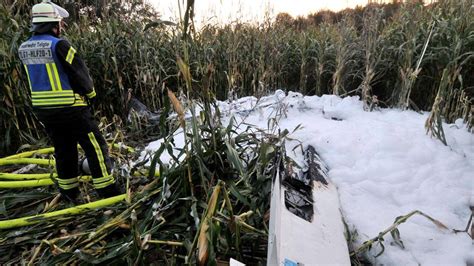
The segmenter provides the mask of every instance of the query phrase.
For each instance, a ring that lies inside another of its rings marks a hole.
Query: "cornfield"
[[[1,262],[16,264],[31,262],[50,264],[89,263],[148,263],[155,261],[170,264],[197,263],[204,264],[234,257],[256,265],[264,263],[271,177],[275,169],[274,158],[280,155],[287,132],[269,135],[252,128],[238,134],[234,121],[222,126],[214,101],[249,95],[261,96],[277,89],[297,91],[307,95],[335,94],[340,96],[357,95],[362,99],[366,110],[371,111],[378,107],[391,107],[431,112],[426,124],[426,130],[447,145],[441,123],[463,119],[471,131],[474,125],[474,11],[470,0],[441,0],[425,6],[421,1],[394,2],[389,4],[375,4],[337,12],[324,11],[304,17],[293,18],[287,14],[279,14],[275,19],[259,24],[235,22],[225,25],[207,24],[196,30],[193,24],[193,0],[188,0],[184,17],[178,24],[160,20],[159,13],[140,0],[108,1],[61,1],[56,2],[70,11],[71,15],[65,35],[88,65],[98,95],[93,107],[108,138],[143,146],[151,135],[164,136],[164,143],[157,152],[149,157],[150,169],[138,179],[130,179],[129,173],[119,181],[127,184],[128,202],[114,207],[112,219],[105,220],[99,211],[92,211],[74,220],[67,217],[12,233],[7,231],[0,233]],[[0,108],[0,157],[28,148],[43,147],[46,141],[44,130],[31,111],[28,83],[17,55],[18,46],[29,37],[29,11],[35,0],[5,0],[0,5],[0,97],[2,101]],[[4,219],[24,212],[23,205],[36,205],[46,210],[54,196],[54,189],[25,192],[23,200],[18,200],[5,191],[0,193],[4,211],[0,213]],[[134,97],[162,116],[157,127],[150,127],[131,111]],[[185,136],[185,145],[174,164],[166,165],[159,160],[161,154],[174,148],[173,134],[180,129]],[[177,116],[177,124],[165,119],[173,108]],[[183,110],[189,106],[191,118],[186,121]],[[57,232],[62,227],[73,228],[71,232]],[[12,250],[11,244],[18,244],[22,249]],[[204,111],[194,113],[196,104]],[[124,165],[130,164],[130,160],[121,159]]]
[[[345,10],[335,13],[327,11],[296,19],[286,14],[279,14],[275,20],[257,25],[236,22],[228,25],[205,25],[199,30],[189,26],[188,38],[183,38],[183,24],[173,25],[160,21],[158,13],[138,1],[120,7],[106,1],[100,1],[101,5],[91,6],[78,3],[63,3],[73,14],[65,37],[76,46],[87,63],[99,94],[95,108],[101,115],[111,119],[115,116],[125,120],[128,112],[128,101],[132,95],[154,110],[162,109],[167,88],[191,97],[198,97],[210,65],[214,70],[209,79],[209,90],[219,99],[225,99],[232,95],[263,95],[275,89],[293,90],[308,94],[360,95],[366,104],[431,111],[448,122],[462,117],[472,128],[472,120],[474,28],[473,11],[470,1],[443,0],[426,6],[419,1],[409,1],[405,3],[375,4],[353,10]],[[0,127],[3,135],[0,154],[13,153],[24,143],[33,143],[44,136],[40,126],[30,112],[27,84],[16,53],[19,44],[27,38],[29,33],[29,7],[35,2],[24,0],[1,4],[2,24],[0,40],[2,99],[2,118]],[[176,62],[182,57],[188,64],[193,77],[193,90],[189,92]],[[445,68],[450,81],[444,86],[443,73]],[[444,95],[442,106],[434,100]]]
[[[118,182],[127,189],[126,202],[117,204],[106,211],[90,209],[74,217],[66,214],[55,217],[41,217],[26,220],[27,227],[11,228],[0,222],[0,264],[74,264],[78,263],[139,264],[180,265],[184,264],[215,265],[216,261],[225,261],[232,257],[252,264],[263,265],[265,261],[268,217],[272,179],[278,167],[275,162],[276,157],[282,158],[282,149],[288,130],[276,136],[254,128],[241,129],[234,119],[226,125],[221,124],[218,113],[211,114],[210,103],[198,114],[194,114],[185,124],[181,118],[172,125],[172,133],[184,133],[185,142],[183,148],[174,145],[175,134],[168,135],[158,150],[140,159],[123,151],[112,153],[117,162]],[[43,187],[36,189],[0,190],[0,220],[29,215],[40,215],[52,210],[61,210],[67,207],[64,201],[59,201],[55,187]],[[86,202],[96,198],[91,185],[86,182],[81,187]],[[160,160],[162,154],[174,150],[172,159],[169,164]],[[38,165],[33,171],[48,171],[48,165]],[[172,104],[176,110],[182,104],[173,96]],[[7,159],[2,159],[0,170],[6,171],[5,166]],[[17,169],[8,164],[7,169]],[[148,162],[150,166],[140,170]]]

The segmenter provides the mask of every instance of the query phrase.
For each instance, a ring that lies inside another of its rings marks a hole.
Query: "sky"
[[[196,11],[195,22],[198,23],[207,22],[226,23],[237,20],[244,21],[263,21],[266,14],[273,17],[282,12],[286,12],[295,17],[305,15],[316,12],[323,9],[338,11],[347,7],[353,8],[358,5],[366,5],[369,0],[276,0],[195,0],[195,7]],[[162,19],[175,21],[176,14],[179,14],[178,2],[181,3],[181,8],[184,9],[186,0],[147,0],[153,4],[162,15]]]

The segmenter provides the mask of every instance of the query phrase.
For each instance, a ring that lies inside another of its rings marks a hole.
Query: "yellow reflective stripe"
[[[75,100],[73,96],[50,96],[46,97],[42,96],[37,96],[33,95],[31,99],[33,104],[33,105],[40,104],[53,104],[57,105],[61,104],[64,105],[71,105],[73,104]]]
[[[50,109],[62,108],[77,107],[87,106],[87,104],[67,104],[63,103],[59,104],[53,104],[49,103],[45,104],[46,103],[43,103],[39,104],[33,104],[33,106],[38,107]]]
[[[116,182],[115,181],[113,178],[112,180],[110,180],[106,182],[98,184],[94,183],[94,188],[96,189],[100,189],[108,186]]]
[[[95,183],[99,183],[107,181],[112,180],[114,179],[113,175],[109,175],[107,176],[106,176],[98,178],[94,178],[93,181]]]
[[[71,95],[51,95],[45,96],[39,95],[41,96],[36,95],[32,95],[32,98],[35,99],[41,100],[48,99],[60,99],[69,100],[69,101],[73,98],[75,98]]]
[[[46,96],[37,97],[39,96],[33,96],[32,99],[33,106],[49,106],[53,107],[54,106],[67,107],[72,106],[70,107],[87,106],[87,103],[79,97],[76,97],[75,102],[70,96],[64,97],[54,97],[54,98],[50,96],[44,97]]]
[[[54,78],[51,68],[51,63],[48,63],[44,66],[46,66],[47,71],[50,83],[52,90],[52,91],[56,91],[57,90],[55,84]]]
[[[111,184],[115,183],[115,179],[114,179],[113,175],[109,175],[107,176],[106,176],[98,178],[94,178],[93,180],[94,186],[96,189],[105,187]]]
[[[100,146],[97,141],[93,132],[89,132],[91,133],[88,133],[89,138],[95,150],[99,164],[101,170],[102,176],[107,176],[109,175],[107,171],[107,169],[105,165],[105,160],[101,149]]]
[[[41,99],[48,98],[64,98],[75,99],[75,96],[73,92],[71,91],[67,93],[58,93],[44,94],[40,94],[32,93],[32,97]]]
[[[30,77],[27,66],[26,64],[23,64],[25,70],[27,75],[29,87],[31,92],[32,89]]]
[[[74,104],[70,106],[74,107],[83,106],[87,106],[87,104],[85,103],[74,103]]]
[[[75,94],[75,101],[73,105],[74,106],[87,106],[87,104],[82,96],[78,94]]]
[[[44,93],[32,92],[31,95],[35,97],[45,98],[48,97],[65,97],[74,98],[74,91],[70,90],[68,91],[55,91],[52,93]]]
[[[96,93],[94,87],[92,91],[93,92],[91,92],[85,95],[89,98],[90,99],[96,96]]]
[[[49,103],[58,104],[63,104],[70,105],[70,101],[66,99],[42,99],[40,100],[36,99],[32,99],[32,103],[35,104]]]
[[[64,104],[53,105],[51,104],[33,104],[34,107],[38,107],[51,108],[55,107],[60,108],[64,108]]]
[[[37,98],[74,98],[74,94],[73,91],[67,91],[66,93],[62,93],[60,92],[43,94],[39,93],[32,92],[32,97]]]
[[[70,104],[70,99],[68,98],[40,98],[32,97],[32,101],[39,102],[48,102],[46,101],[57,102],[59,101],[64,102],[69,102]]]
[[[63,90],[62,88],[61,81],[59,77],[59,75],[56,64],[55,63],[51,63],[52,69],[56,83],[56,87],[58,91],[62,91]]]
[[[68,185],[64,184],[58,184],[60,188],[64,189],[65,190],[73,189],[74,188],[79,186],[79,183],[75,183],[73,184]]]
[[[57,104],[70,105],[70,101],[66,100],[51,100],[45,99],[47,100],[32,100],[32,103],[35,104]]]
[[[78,182],[78,178],[76,177],[67,179],[56,178],[56,180],[57,180],[59,184],[70,184]]]
[[[33,106],[45,106],[52,105],[50,106],[65,105],[73,105],[80,96],[79,94],[75,94],[73,90],[65,90],[61,91],[42,91],[32,92],[32,100]],[[77,100],[78,104],[77,106],[85,106],[82,100]]]
[[[51,91],[34,91],[33,90],[32,95],[41,96],[46,96],[48,97],[56,95],[67,96],[73,96],[78,99],[82,97],[82,96],[76,93],[75,94],[73,90],[62,90],[64,91],[59,91],[55,92]]]
[[[59,186],[61,188],[65,190],[68,190],[79,186],[79,182],[78,177],[74,177],[74,178],[65,179],[57,178],[56,179]]]
[[[83,102],[84,98],[84,97],[76,93],[77,94],[74,94],[76,100],[82,100]]]
[[[72,62],[74,58],[76,51],[73,47],[70,47],[70,48],[66,57],[66,62],[69,62],[67,63],[72,64]]]
[[[70,96],[71,96],[75,93],[71,90],[66,90],[62,91],[34,91],[33,90],[32,95],[39,96],[45,96],[49,97],[53,95]]]

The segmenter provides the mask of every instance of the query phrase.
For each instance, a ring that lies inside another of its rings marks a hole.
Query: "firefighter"
[[[71,202],[76,203],[80,192],[78,180],[79,172],[77,143],[81,146],[85,153],[93,180],[94,187],[101,197],[109,197],[119,194],[112,171],[112,163],[109,157],[107,145],[99,130],[88,105],[90,99],[93,99],[96,95],[88,69],[75,48],[71,46],[69,42],[60,38],[64,26],[63,18],[70,16],[66,10],[48,0],[33,6],[32,11],[32,37],[22,44],[19,49],[19,56],[22,62],[29,81],[33,111],[44,126],[55,148],[56,171],[58,175],[57,182],[61,195]]]

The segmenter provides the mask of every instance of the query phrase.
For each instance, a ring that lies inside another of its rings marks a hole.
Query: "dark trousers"
[[[37,115],[45,126],[47,132],[53,143],[55,150],[55,154],[56,168],[58,176],[57,181],[60,189],[65,190],[73,189],[79,186],[78,179],[79,174],[78,163],[78,143],[86,155],[93,180],[94,188],[101,189],[115,183],[115,179],[111,173],[112,164],[109,156],[106,142],[99,131],[98,126],[88,108],[81,108],[80,111],[67,109],[62,112],[54,110],[49,113],[43,110]]]

